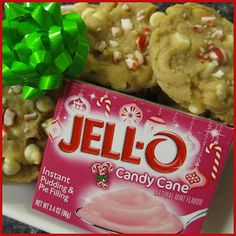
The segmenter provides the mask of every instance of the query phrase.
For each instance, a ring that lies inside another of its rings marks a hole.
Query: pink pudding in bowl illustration
[[[183,225],[179,219],[168,211],[164,204],[160,201],[158,197],[151,196],[137,188],[128,188],[112,192],[107,192],[103,194],[93,197],[90,202],[86,204],[83,208],[80,208],[77,212],[80,218],[86,222],[104,229],[109,229],[109,231],[120,233],[178,233],[183,230]]]

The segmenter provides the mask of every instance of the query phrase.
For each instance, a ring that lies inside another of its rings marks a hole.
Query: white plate
[[[26,185],[3,185],[3,214],[7,216],[40,229],[47,232],[52,233],[87,233],[87,231],[64,222],[48,216],[31,208],[32,199],[34,194],[35,184],[30,184]],[[233,156],[231,151],[231,153],[226,164],[224,172],[217,190],[216,195],[212,204],[208,215],[203,228],[202,233],[233,233]]]

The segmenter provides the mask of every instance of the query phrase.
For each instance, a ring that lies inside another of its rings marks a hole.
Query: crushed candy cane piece
[[[212,39],[211,41],[210,39],[207,43],[209,44],[207,45],[212,45],[213,43]]]
[[[98,52],[103,52],[107,45],[105,41],[99,41],[101,42],[97,42],[95,46],[95,50],[100,51]]]
[[[124,10],[128,12],[129,10],[130,12],[131,7],[130,9],[129,3],[128,5],[127,3],[123,5],[122,8]]]
[[[209,57],[209,55],[210,54],[201,52],[197,54],[198,58],[202,60],[207,60]]]
[[[112,27],[111,29],[111,33],[114,38],[121,35],[121,28],[119,27]]]
[[[201,20],[204,24],[205,22],[207,26],[213,26],[216,20],[216,17],[214,16],[205,16],[201,18]]]
[[[141,52],[145,51],[146,48],[149,40],[148,41],[148,37],[145,35],[139,35],[136,40],[136,43],[138,48]]]
[[[140,51],[135,51],[135,53],[134,54],[137,59],[139,64],[141,65],[144,64],[144,58],[142,54],[141,55]]]
[[[135,71],[137,69],[139,64],[138,63],[136,60],[129,58],[128,57],[125,61],[128,68],[129,69]]]
[[[200,33],[202,32],[203,28],[201,25],[193,25],[192,28],[195,32]]]
[[[226,60],[226,56],[223,50],[223,49],[217,47],[213,47],[212,50],[217,56],[217,60],[220,62],[225,62]]]
[[[151,34],[152,31],[151,28],[147,27],[143,29],[145,30],[144,31],[145,35],[147,35]]]
[[[119,43],[117,41],[111,40],[109,42],[111,47],[115,48],[115,47],[119,46]]]
[[[218,60],[218,58],[217,54],[213,51],[212,50],[209,54],[210,59],[214,60]]]
[[[114,51],[113,54],[113,61],[116,65],[121,59],[121,52],[119,51]]]
[[[208,50],[212,50],[214,48],[214,44],[209,44],[207,48]]]
[[[24,115],[24,120],[27,121],[33,120],[37,119],[38,115],[37,116],[37,112],[35,112],[28,114]]]
[[[14,122],[16,115],[11,109],[7,108],[5,111],[3,120],[3,124],[6,126],[11,126],[15,123]]]
[[[137,12],[136,17],[137,20],[140,21],[143,19],[144,19],[145,13],[145,11],[143,10],[141,10]]]
[[[212,33],[210,37],[212,38],[221,39],[224,37],[224,33],[222,29],[220,29],[216,30],[216,31]]]
[[[121,19],[121,26],[124,31],[127,32],[133,29],[133,25],[130,19]]]
[[[7,134],[7,127],[3,125],[2,128],[2,137],[4,138]]]
[[[134,55],[132,54],[127,54],[126,57],[127,58],[133,59],[134,57]]]
[[[217,78],[222,78],[224,75],[224,73],[222,69],[219,70],[211,75],[214,77]]]

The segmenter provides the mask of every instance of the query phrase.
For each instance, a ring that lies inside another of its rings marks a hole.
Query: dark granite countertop
[[[46,233],[42,231],[28,225],[26,225],[18,221],[16,221],[10,218],[3,216],[3,233],[28,233],[33,234]],[[233,4],[231,3],[204,3],[204,4],[217,10],[221,13],[220,14],[229,20],[233,22]],[[158,3],[159,6],[161,11],[163,11],[168,7],[174,4],[175,3]]]

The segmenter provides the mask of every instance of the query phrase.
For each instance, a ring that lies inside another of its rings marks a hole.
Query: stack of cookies
[[[197,115],[207,116],[233,126],[233,24],[220,16],[216,11],[203,5],[191,3],[179,4],[169,7],[165,13],[157,11],[157,6],[150,3],[102,3],[98,5],[85,3],[79,3],[72,6],[65,7],[63,11],[74,11],[80,13],[87,26],[90,45],[90,53],[88,62],[83,75],[84,79],[113,89],[118,91],[131,93],[159,86],[161,90],[161,95],[157,94],[158,98],[168,95],[179,107]]]
[[[212,118],[229,125],[233,126],[233,24],[220,16],[216,11],[203,5],[191,3],[173,5],[164,12],[158,12],[156,5],[149,3],[103,3],[97,4],[79,3],[63,7],[63,13],[72,12],[79,12],[86,23],[90,45],[90,51],[87,64],[82,75],[81,79],[107,87],[114,90],[134,94],[139,94],[146,98],[150,97],[149,91],[151,91],[155,101],[166,105],[170,105],[194,114]],[[21,95],[21,88],[17,86],[3,88],[3,173],[5,182],[24,183],[33,181],[37,178],[38,172],[47,138],[49,127],[58,95],[48,95],[35,101],[22,100]]]

